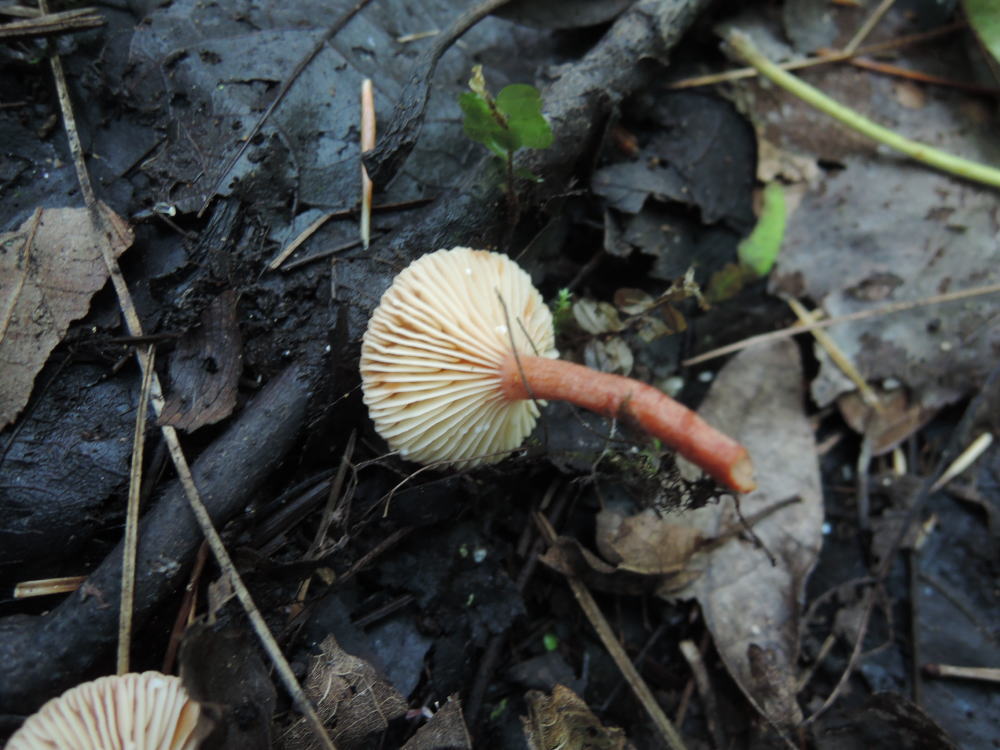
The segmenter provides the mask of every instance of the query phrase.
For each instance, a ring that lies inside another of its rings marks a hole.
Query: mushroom
[[[28,718],[22,726],[9,740],[5,750],[110,750],[116,748],[130,748],[134,750],[195,750],[205,733],[199,725],[201,714],[200,705],[189,697],[179,678],[152,671],[104,677],[78,685],[44,704],[40,710]]]
[[[751,459],[743,445],[715,429],[690,410],[652,386],[626,377],[596,371],[557,358],[551,315],[527,273],[504,254],[461,247],[425,254],[401,272],[383,295],[363,338],[360,366],[364,399],[377,431],[400,456],[422,463],[478,465],[499,460],[520,446],[536,424],[540,400],[564,400],[641,428],[697,465],[728,488],[744,493],[755,489]]]

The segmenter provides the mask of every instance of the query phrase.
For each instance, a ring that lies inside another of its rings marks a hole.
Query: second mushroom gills
[[[458,247],[425,254],[402,271],[382,297],[363,338],[360,366],[364,399],[379,434],[403,457],[425,464],[459,464],[470,466],[499,461],[522,444],[537,423],[539,400],[564,400],[640,428],[703,469],[711,477],[737,493],[756,489],[750,457],[742,445],[704,422],[698,415],[652,386],[630,378],[596,371],[557,358],[551,314],[525,271],[504,254]]]

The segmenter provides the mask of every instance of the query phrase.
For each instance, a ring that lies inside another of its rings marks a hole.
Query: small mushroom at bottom
[[[188,696],[179,678],[150,671],[101,678],[78,685],[44,704],[38,712],[30,716],[5,746],[5,750],[106,750],[112,748],[132,748],[136,750],[195,750],[210,728],[202,714],[200,705]]]
[[[749,492],[756,488],[750,456],[742,445],[714,428],[689,409],[652,386],[630,378],[595,371],[581,365],[557,359],[551,315],[527,273],[504,254],[458,247],[421,256],[402,271],[382,297],[363,338],[360,366],[364,399],[379,434],[402,456],[416,462],[473,465],[498,461],[520,446],[536,424],[539,400],[563,400],[639,427],[702,468],[707,474],[734,491]]]

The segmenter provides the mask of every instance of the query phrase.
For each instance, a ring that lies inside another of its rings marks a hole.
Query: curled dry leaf
[[[133,234],[127,224],[105,204],[98,204],[98,212],[95,216],[86,208],[39,209],[16,230],[0,235],[0,369],[4,373],[0,383],[0,429],[10,423],[27,403],[37,374],[72,322],[88,313],[91,297],[107,282],[109,271],[103,256],[105,249],[116,258],[132,244]]]
[[[342,650],[332,634],[320,644],[321,654],[313,658],[304,687],[339,750],[350,750],[372,747],[387,728],[390,721],[405,715],[407,707],[405,700],[388,681],[381,677],[369,663]],[[310,750],[318,746],[306,719],[299,719],[281,739],[280,745],[288,750]]]
[[[633,747],[628,741],[623,730],[617,727],[605,727],[590,710],[584,701],[568,687],[556,685],[551,694],[547,695],[539,691],[530,691],[527,695],[529,715],[521,718],[525,738],[530,750],[556,750],[560,748],[583,748],[595,750],[626,750]]]
[[[785,341],[744,351],[722,368],[700,413],[712,423],[733,433],[747,446],[757,468],[759,489],[741,499],[742,513],[748,518],[796,494],[801,500],[772,513],[754,525],[754,532],[767,547],[768,553],[743,538],[734,538],[695,558],[702,573],[677,596],[696,598],[727,669],[756,708],[777,725],[790,728],[803,718],[794,693],[799,646],[798,624],[805,580],[816,562],[822,539],[823,505],[813,432],[803,409],[803,377],[797,347]],[[708,537],[715,537],[738,522],[732,503],[726,502],[683,513],[683,520]]]
[[[645,595],[653,593],[662,596],[683,588],[699,575],[699,571],[688,568],[685,561],[672,566],[667,565],[657,568],[653,566],[644,569],[641,564],[633,566],[609,564],[583,546],[576,540],[568,537],[560,536],[539,559],[547,566],[564,575],[579,578],[591,589],[621,595]]]
[[[689,526],[663,520],[654,510],[650,509],[634,516],[626,517],[609,510],[600,511],[597,518],[597,546],[604,558],[617,565],[620,569],[648,575],[675,574],[686,567],[703,539],[700,531]]]

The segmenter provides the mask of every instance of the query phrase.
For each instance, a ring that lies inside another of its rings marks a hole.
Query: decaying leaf
[[[571,690],[563,685],[556,685],[550,696],[538,691],[531,691],[527,694],[529,717],[521,717],[525,738],[531,750],[558,750],[564,748],[572,748],[580,750],[626,750],[632,747],[621,728],[605,727],[590,710],[584,701]]]
[[[615,336],[605,340],[599,339],[593,339],[587,342],[584,349],[584,362],[588,367],[605,372],[629,375],[633,369],[634,359],[631,349],[622,338]]]
[[[16,230],[0,235],[0,369],[4,373],[0,383],[0,429],[10,423],[27,403],[36,375],[73,320],[80,318],[88,311],[91,298],[107,282],[109,271],[103,257],[103,247],[115,258],[131,245],[134,236],[127,224],[104,204],[99,204],[99,216],[92,216],[87,208],[39,209]]]
[[[623,330],[624,326],[615,307],[609,303],[596,301],[588,298],[582,298],[574,303],[572,308],[574,319],[581,329],[591,334],[596,335]]]
[[[727,669],[756,708],[779,726],[790,727],[802,719],[795,697],[799,612],[805,581],[817,558],[822,540],[823,505],[813,432],[803,409],[803,375],[796,345],[785,341],[744,351],[722,368],[700,413],[707,421],[740,440],[748,449],[754,461],[759,490],[741,497],[741,510],[747,518],[797,494],[800,500],[763,518],[752,528],[768,551],[743,538],[734,538],[695,558],[693,567],[702,567],[701,574],[677,596],[696,598]],[[739,522],[732,503],[726,502],[679,514],[675,519],[699,529],[704,536],[713,538]]]
[[[937,410],[925,408],[918,404],[912,403],[905,389],[899,388],[888,390],[876,388],[879,399],[879,410],[867,405],[857,392],[853,391],[838,398],[837,404],[841,414],[849,426],[859,434],[868,435],[872,442],[872,456],[878,456],[890,451],[926,424]]]
[[[435,712],[425,725],[421,727],[407,743],[403,746],[402,750],[471,750],[472,742],[463,716],[460,699],[456,694],[449,697],[445,705]]]
[[[761,135],[777,147],[840,163],[842,168],[824,173],[789,216],[784,245],[772,276],[775,288],[796,297],[810,297],[833,317],[894,303],[924,300],[943,294],[997,283],[1000,278],[1000,246],[995,218],[996,191],[887,154],[790,95],[756,84],[746,84],[744,91]],[[869,383],[895,377],[910,388],[914,402],[931,409],[953,402],[974,390],[986,377],[1000,344],[996,294],[833,326],[828,332]],[[802,75],[842,103],[908,137],[985,164],[997,163],[995,118],[974,96],[941,87],[925,87],[926,101],[920,109],[907,108],[894,96],[892,79],[845,67],[831,66]],[[811,385],[813,398],[824,407],[855,386],[821,353],[821,372]],[[917,45],[900,53],[898,65],[927,70],[939,61],[941,50]],[[903,23],[903,13],[881,24],[884,34],[893,34],[892,23]]]
[[[622,558],[621,565],[613,565],[603,560],[572,538],[561,536],[538,559],[549,567],[564,575],[578,578],[592,589],[620,595],[641,595],[652,594],[667,596],[674,591],[682,589],[700,574],[700,570],[687,566],[687,557],[671,564],[667,559],[654,560],[656,552]],[[613,560],[617,553],[614,547],[609,547],[609,557]],[[632,551],[626,548],[635,541],[625,541],[625,551],[632,555]],[[660,524],[643,515],[654,527]],[[598,541],[605,547],[609,546],[606,539]],[[607,537],[615,532],[605,532]]]
[[[625,517],[613,511],[603,510],[597,515],[597,530],[596,541],[598,548],[605,559],[622,569],[647,575],[660,575],[675,574],[687,565],[703,540],[700,531],[692,527],[664,520],[656,511],[649,509],[635,516]]]
[[[200,327],[183,338],[172,353],[169,361],[170,391],[157,424],[168,424],[187,431],[192,431],[204,425],[216,423],[229,416],[236,404],[238,382],[242,369],[242,343],[236,313],[236,295],[231,289],[214,298],[202,315]]]
[[[321,654],[313,659],[303,688],[316,706],[317,712],[340,750],[348,750],[377,746],[379,737],[387,729],[389,722],[404,715],[407,707],[404,699],[389,682],[382,678],[369,663],[342,650],[331,634],[321,644]],[[307,722],[300,718],[281,739],[281,745],[288,750],[308,750],[319,747]]]

